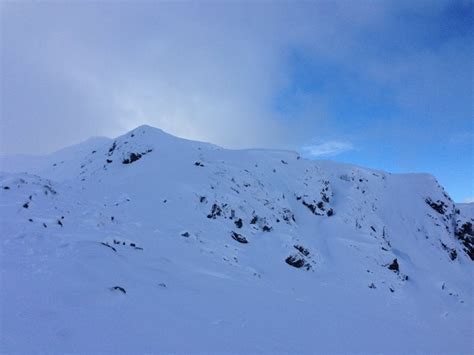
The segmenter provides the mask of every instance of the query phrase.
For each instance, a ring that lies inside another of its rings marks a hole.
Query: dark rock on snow
[[[232,238],[240,243],[245,244],[249,243],[248,242],[246,238],[240,234],[236,233],[237,232],[232,232],[232,235],[231,233]]]

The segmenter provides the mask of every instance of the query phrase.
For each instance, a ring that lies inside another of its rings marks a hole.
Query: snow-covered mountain
[[[0,352],[10,352],[212,353],[473,353],[473,314],[474,204],[455,204],[434,178],[426,174],[393,174],[327,161],[308,161],[291,152],[262,150],[227,150],[213,145],[176,138],[156,128],[142,126],[116,139],[97,138],[44,157],[1,157],[0,162],[1,269],[0,306]]]

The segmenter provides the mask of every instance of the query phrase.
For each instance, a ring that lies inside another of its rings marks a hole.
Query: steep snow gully
[[[76,352],[146,353],[441,353],[460,354],[473,352],[473,314],[474,204],[455,204],[433,177],[425,174],[393,174],[327,161],[308,161],[291,152],[263,150],[227,150],[213,145],[176,138],[156,128],[142,126],[114,140],[99,137],[44,157],[1,157],[0,162],[1,273],[0,302],[0,353]]]

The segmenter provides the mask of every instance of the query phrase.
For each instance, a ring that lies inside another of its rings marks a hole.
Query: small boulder
[[[388,265],[388,269],[398,273],[399,271],[399,265],[397,260],[396,257],[390,265]]]
[[[115,286],[110,289],[113,291],[119,291],[125,294],[126,294],[126,290],[123,287],[119,286]]]
[[[241,227],[242,229],[243,223],[243,222],[241,218],[237,219],[234,223],[236,226],[236,227],[240,229]]]
[[[237,232],[232,232],[232,235],[231,233],[232,238],[240,243],[245,244],[249,243],[248,242],[246,238],[240,234],[236,233]]]
[[[311,269],[311,265],[308,263],[307,263],[305,259],[297,255],[291,255],[285,259],[285,261],[287,264],[296,268],[300,268],[305,267],[307,271]]]
[[[128,158],[123,159],[122,163],[125,164],[130,164],[138,160],[142,157],[142,154],[138,153],[130,153]]]
[[[272,227],[265,225],[262,227],[262,231],[266,232],[270,232],[272,229]]]
[[[217,216],[221,216],[222,212],[222,210],[220,206],[215,203],[214,203],[211,210],[210,214],[207,215],[207,218],[212,219],[216,219]]]

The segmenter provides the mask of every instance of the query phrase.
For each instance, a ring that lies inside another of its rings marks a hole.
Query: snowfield
[[[0,266],[0,353],[276,353],[473,354],[474,315],[473,310],[474,204],[455,204],[432,175],[423,174],[393,174],[327,161],[308,161],[291,152],[263,150],[227,150],[213,145],[176,138],[155,128],[142,126],[114,140],[99,137],[44,157],[1,157],[0,162]]]

